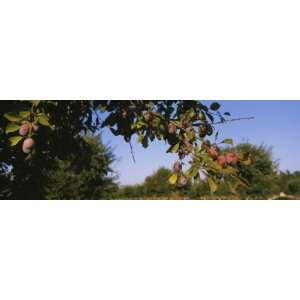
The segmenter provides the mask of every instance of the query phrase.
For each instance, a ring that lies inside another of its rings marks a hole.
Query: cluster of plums
[[[235,165],[238,161],[238,157],[236,153],[228,152],[230,153],[225,154],[221,154],[217,146],[218,145],[212,145],[212,146],[208,148],[208,152],[211,158],[217,162],[222,168],[226,167],[228,165]],[[178,179],[178,182],[179,186],[185,186],[188,182],[188,177],[183,174],[181,174]],[[173,171],[176,173],[181,173],[182,169],[182,164],[180,161],[176,161],[173,167]]]
[[[206,118],[205,113],[201,112],[198,119],[203,122],[199,126],[199,134],[201,138],[203,138],[207,135],[211,135],[212,131],[212,129],[210,125],[206,122]],[[154,125],[157,125],[155,121],[157,120],[154,113],[150,111],[148,111],[143,114],[145,121],[150,123],[153,127],[157,127]],[[170,135],[176,134],[177,130],[177,126],[173,123],[169,123],[167,128]],[[189,120],[183,120],[183,127],[186,129],[192,126],[192,122]]]
[[[217,146],[218,145],[212,145],[208,150],[208,152],[210,156],[212,159],[217,161],[219,165],[223,168],[227,166],[225,165],[234,165],[237,163],[238,159],[238,157],[236,153],[228,152],[230,153],[224,154],[220,154],[219,150]]]
[[[39,125],[34,123],[31,123],[27,121],[23,121],[21,126],[20,127],[19,132],[20,136],[26,137],[23,142],[22,147],[22,151],[27,154],[31,152],[34,146],[35,142],[33,138],[31,137],[29,137],[30,131],[37,132],[39,129]]]

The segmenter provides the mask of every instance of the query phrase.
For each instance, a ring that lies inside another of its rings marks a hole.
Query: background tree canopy
[[[68,157],[61,159],[57,158],[52,160],[47,169],[41,168],[38,166],[31,166],[23,173],[25,177],[16,176],[12,169],[2,173],[3,179],[1,182],[0,198],[5,199],[100,199],[110,199],[117,189],[116,176],[112,169],[112,164],[116,159],[109,147],[103,145],[99,136],[92,137],[90,136],[82,136],[85,142],[76,154],[70,152]]]
[[[116,177],[111,166],[115,159],[111,149],[108,147],[103,145],[99,137],[83,137],[87,144],[80,156],[71,154],[69,158],[65,160],[57,160],[55,167],[48,174],[48,179],[45,185],[45,194],[47,199],[110,199],[117,190]]]

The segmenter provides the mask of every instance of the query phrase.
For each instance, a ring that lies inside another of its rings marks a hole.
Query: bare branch
[[[223,121],[212,123],[213,125],[218,124],[224,124],[224,123],[237,121],[244,120],[252,120],[256,118],[252,117],[243,117],[241,118],[237,118],[226,120],[226,119]]]
[[[134,163],[136,163],[135,156],[134,155],[133,148],[130,140],[129,142],[130,147],[132,158]]]

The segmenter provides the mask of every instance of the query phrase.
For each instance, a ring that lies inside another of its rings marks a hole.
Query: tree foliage
[[[51,165],[48,166],[47,170],[41,166],[34,164],[28,165],[26,170],[23,170],[24,173],[16,173],[21,170],[8,170],[2,174],[0,194],[0,199],[102,199],[109,199],[117,191],[116,175],[112,169],[112,164],[116,160],[110,148],[102,144],[100,137],[82,136],[85,142],[76,154],[69,152],[69,156],[62,159],[57,158],[52,161]]]
[[[264,145],[252,145],[247,143],[236,146],[238,151],[246,152],[250,153],[253,158],[253,163],[246,167],[242,165],[240,167],[240,172],[245,179],[250,183],[245,189],[241,190],[241,196],[245,198],[267,199],[270,196],[280,192],[276,180],[278,172],[278,163],[273,157],[272,148],[267,147]]]
[[[288,171],[286,172],[280,172],[279,176],[278,177],[278,186],[280,187],[280,191],[285,193],[289,195],[294,195],[299,196],[300,194],[300,172],[298,171],[292,173]]]
[[[2,101],[1,106],[0,124],[2,137],[0,146],[1,168],[11,167],[11,173],[18,187],[34,185],[37,178],[42,178],[46,177],[44,173],[54,164],[57,159],[64,160],[70,155],[77,155],[86,143],[82,137],[85,132],[95,133],[99,128],[109,128],[114,135],[119,135],[124,137],[125,142],[130,143],[134,136],[146,149],[153,140],[162,140],[169,144],[168,152],[178,154],[178,160],[175,164],[173,172],[169,178],[169,183],[184,186],[191,180],[199,181],[200,173],[205,174],[211,192],[216,192],[220,183],[225,180],[231,186],[231,190],[235,193],[237,186],[247,184],[246,180],[240,174],[237,164],[249,165],[251,161],[248,153],[231,153],[226,156],[222,149],[222,145],[232,144],[233,140],[229,138],[222,141],[218,141],[218,133],[215,129],[216,124],[224,123],[230,120],[230,112],[222,113],[220,104],[215,102],[208,106],[199,101],[184,101],[180,100],[162,101],[147,101],[141,100],[129,101],[46,101],[32,100],[28,101]],[[189,167],[183,170],[181,161],[186,158],[190,159]],[[36,196],[43,192],[36,189]],[[39,186],[43,189],[43,185]]]
[[[81,154],[80,156],[71,155],[67,160],[57,160],[56,165],[48,174],[48,180],[45,186],[45,198],[50,199],[76,199],[80,200],[88,199],[92,200],[99,199],[110,199],[115,192],[117,191],[116,176],[112,169],[112,164],[115,160],[112,150],[108,147],[103,145],[99,137],[84,137],[84,138],[88,145]]]
[[[146,177],[143,183],[134,185],[128,185],[120,188],[115,198],[122,199],[174,199],[178,198],[179,199],[184,197],[184,195],[187,195],[188,191],[191,187],[191,182],[187,182],[189,183],[183,187],[179,187],[168,182],[169,177],[172,175],[172,170],[168,169],[164,167],[161,167],[151,175]]]

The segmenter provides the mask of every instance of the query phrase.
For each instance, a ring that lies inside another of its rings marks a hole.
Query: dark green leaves
[[[219,103],[215,102],[210,105],[210,109],[214,111],[217,111],[221,106]]]
[[[142,144],[144,148],[147,148],[149,144],[148,139],[147,137],[144,137],[143,141],[142,139]]]
[[[118,116],[116,114],[112,113],[105,119],[106,120],[102,123],[101,127],[103,128],[107,126],[110,127],[114,126],[117,122],[118,120]]]

